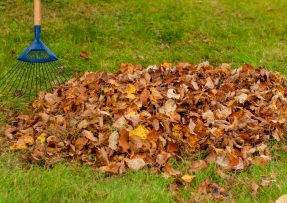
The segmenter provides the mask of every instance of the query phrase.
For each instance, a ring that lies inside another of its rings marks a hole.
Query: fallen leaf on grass
[[[201,171],[209,166],[207,164],[204,160],[199,160],[197,161],[193,161],[192,163],[188,168],[189,172],[197,172]]]
[[[266,176],[262,176],[260,177],[260,181],[259,185],[263,187],[267,187],[270,186],[274,181],[275,183],[275,180],[267,177]]]
[[[89,58],[89,53],[86,51],[81,51],[80,53],[80,57],[81,57],[85,59],[89,59],[90,57]]]
[[[198,193],[207,194],[212,194],[213,197],[218,198],[229,198],[230,196],[229,192],[227,191],[222,187],[215,183],[214,183],[210,180],[206,180],[202,182],[201,182],[198,187],[197,191]]]
[[[186,174],[181,177],[181,178],[184,182],[191,183],[195,177],[195,176],[190,175]]]
[[[255,196],[256,196],[260,187],[258,184],[252,181],[251,184],[252,195]]]
[[[287,203],[287,194],[285,194],[281,196],[274,202],[277,203]]]

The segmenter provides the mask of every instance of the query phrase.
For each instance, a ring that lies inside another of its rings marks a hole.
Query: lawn
[[[89,0],[43,0],[43,40],[57,55],[65,65],[81,72],[87,71],[114,71],[123,63],[139,63],[145,66],[165,62],[186,61],[196,63],[207,61],[213,64],[229,63],[235,68],[245,63],[257,66],[263,66],[286,75],[287,57],[287,2],[283,0],[243,0],[239,1],[229,0]],[[254,166],[239,173],[230,173],[228,179],[219,175],[214,165],[197,174],[194,181],[181,187],[178,191],[169,191],[169,185],[175,180],[166,178],[147,169],[137,172],[129,172],[123,175],[112,176],[98,172],[89,167],[63,163],[51,168],[27,165],[18,154],[0,151],[0,202],[164,202],[187,201],[195,196],[197,187],[202,180],[210,179],[226,188],[231,194],[229,200],[236,202],[269,202],[275,200],[287,191],[287,152],[277,149],[279,144],[273,143],[272,151],[274,160],[266,167]],[[0,74],[17,62],[16,58],[33,39],[33,0],[1,0],[0,5]],[[0,98],[0,125],[7,123],[11,112],[29,111],[27,98],[17,99]],[[252,194],[251,185],[252,181],[259,183],[263,176],[274,179],[270,186],[260,188],[256,195]],[[80,58],[80,51],[88,51],[89,59]],[[184,166],[190,163],[172,163],[184,171]],[[0,136],[0,147],[5,144]]]

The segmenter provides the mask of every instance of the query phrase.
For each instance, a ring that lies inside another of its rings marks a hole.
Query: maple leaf
[[[139,125],[138,127],[133,130],[129,132],[129,136],[133,136],[132,135],[140,137],[142,139],[147,139],[148,134],[149,136],[150,131],[143,126],[144,125]]]

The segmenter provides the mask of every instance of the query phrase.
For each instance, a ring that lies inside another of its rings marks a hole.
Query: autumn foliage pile
[[[98,72],[88,72],[80,77],[72,79],[64,85],[56,88],[50,93],[41,93],[32,105],[34,111],[32,115],[21,115],[11,119],[10,125],[6,125],[4,135],[11,140],[10,150],[24,150],[24,158],[32,162],[38,162],[52,164],[62,160],[77,161],[88,164],[112,173],[122,173],[128,168],[136,170],[148,165],[171,176],[180,173],[169,166],[168,161],[172,156],[176,159],[192,159],[195,153],[199,152],[206,155],[204,160],[200,160],[193,163],[190,170],[195,170],[207,167],[209,163],[214,162],[219,166],[225,169],[240,170],[254,163],[265,164],[271,160],[269,148],[270,140],[282,140],[286,131],[287,105],[286,99],[287,93],[286,80],[278,74],[266,70],[245,65],[238,69],[231,69],[228,64],[223,64],[217,67],[213,67],[206,62],[198,65],[186,63],[171,64],[165,63],[159,66],[150,66],[144,69],[139,65],[123,64],[116,73]]]

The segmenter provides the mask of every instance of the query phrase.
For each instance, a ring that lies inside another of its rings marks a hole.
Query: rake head
[[[72,73],[62,66],[62,65],[57,58],[49,48],[40,40],[41,26],[35,26],[35,39],[33,43],[24,51],[18,59],[18,63],[14,66],[5,74],[0,79],[0,94],[11,94],[14,96],[33,95],[37,95],[38,91],[44,90],[48,91],[52,87],[59,84],[63,83],[71,77]]]

